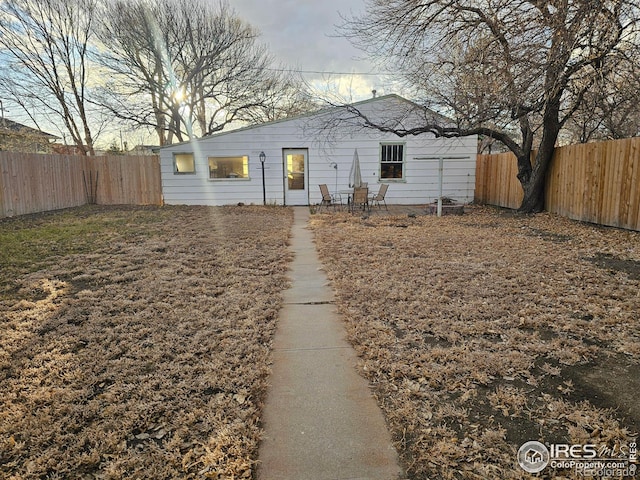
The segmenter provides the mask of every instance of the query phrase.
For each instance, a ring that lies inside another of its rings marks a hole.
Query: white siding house
[[[388,204],[423,204],[433,202],[439,195],[439,162],[443,158],[442,195],[463,203],[472,202],[474,197],[477,137],[448,139],[436,138],[430,133],[402,136],[381,132],[357,125],[363,118],[344,117],[339,121],[328,121],[340,107],[312,114],[216,134],[189,142],[163,147],[160,152],[163,195],[165,204],[217,205],[263,203],[285,205],[306,205],[319,203],[321,199],[319,184],[327,184],[331,193],[349,188],[349,175],[356,148],[358,153],[363,182],[367,182],[371,193],[375,193],[383,182],[389,184],[386,200]],[[409,102],[394,94],[352,104],[362,113],[383,121]],[[264,152],[264,185],[261,156]],[[402,125],[410,120],[404,114]],[[397,116],[394,125],[400,124]]]

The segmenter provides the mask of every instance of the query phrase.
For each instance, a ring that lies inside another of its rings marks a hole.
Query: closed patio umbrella
[[[353,159],[349,176],[349,183],[350,187],[359,188],[361,187],[362,181],[361,171],[357,149],[355,149]]]

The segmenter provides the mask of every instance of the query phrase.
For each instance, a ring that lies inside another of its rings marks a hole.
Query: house
[[[351,108],[333,107],[297,117],[237,129],[161,148],[160,153],[162,184],[164,203],[171,204],[221,205],[242,203],[290,205],[311,205],[321,202],[319,184],[326,184],[333,193],[349,188],[349,175],[355,152],[357,150],[363,182],[367,182],[371,192],[376,192],[382,183],[388,183],[387,204],[423,204],[433,202],[439,195],[442,184],[442,195],[464,204],[474,200],[477,137],[445,139],[426,133],[401,137],[362,126],[363,118],[387,125],[408,127],[425,121],[416,115],[416,105],[396,95],[386,95],[351,104]],[[441,160],[443,167],[441,177],[439,167]]]
[[[0,151],[8,151],[30,153],[52,153],[52,141],[60,138],[50,134],[2,117],[0,120]]]
[[[157,155],[160,147],[156,145],[145,145],[141,144],[137,145],[129,151],[126,153],[130,155],[148,156]]]

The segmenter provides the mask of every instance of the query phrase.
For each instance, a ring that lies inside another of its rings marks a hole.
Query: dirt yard
[[[602,458],[628,457],[629,447],[640,427],[640,233],[582,224],[550,215],[520,216],[496,209],[479,209],[460,217],[355,217],[347,214],[315,215],[312,220],[323,261],[337,295],[336,302],[347,324],[349,338],[361,356],[360,371],[369,380],[385,414],[410,479],[495,479],[530,478],[516,463],[517,449],[526,441],[596,445]],[[548,468],[534,478],[582,478],[574,471]]]
[[[261,429],[260,413],[268,379],[270,349],[290,257],[287,247],[292,214],[288,209],[250,207],[216,208],[192,207],[134,208],[88,207],[0,221],[0,479],[252,479]],[[602,454],[623,455],[640,427],[640,319],[640,234],[582,224],[548,215],[521,217],[493,209],[478,209],[461,217],[381,216],[364,219],[344,213],[312,216],[321,254],[337,294],[336,302],[345,319],[349,337],[362,358],[358,368],[369,381],[386,416],[410,480],[527,478],[515,462],[518,447],[528,439],[554,443],[591,443],[610,449]],[[536,478],[572,478],[572,471],[547,469]]]
[[[292,213],[287,209],[249,207],[235,208],[125,208],[89,207],[65,211],[0,220],[0,479],[239,479],[253,476],[260,434],[260,414],[269,371],[270,350],[290,255],[287,250]]]

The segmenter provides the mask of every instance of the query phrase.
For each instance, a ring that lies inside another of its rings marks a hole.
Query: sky
[[[261,41],[266,44],[274,57],[289,68],[305,71],[304,78],[317,88],[321,89],[330,84],[332,88],[356,101],[371,97],[373,88],[380,94],[397,93],[390,90],[383,77],[376,75],[376,71],[370,62],[363,59],[363,54],[350,43],[348,39],[339,36],[337,26],[343,22],[341,16],[349,16],[363,12],[366,6],[364,0],[230,0],[229,3],[239,16],[261,32]],[[337,72],[337,74],[321,74],[312,72]]]
[[[228,0],[229,5],[234,9],[238,16],[253,26],[261,33],[260,42],[267,45],[277,65],[303,72],[303,78],[314,88],[322,93],[329,90],[331,96],[339,95],[342,101],[358,101],[372,97],[372,90],[376,90],[378,95],[402,92],[394,90],[388,77],[380,76],[370,61],[363,60],[363,53],[352,45],[348,39],[339,36],[337,26],[344,22],[341,16],[348,17],[362,13],[366,7],[365,0]],[[154,142],[154,133],[150,133],[146,136],[130,140],[132,144]]]

